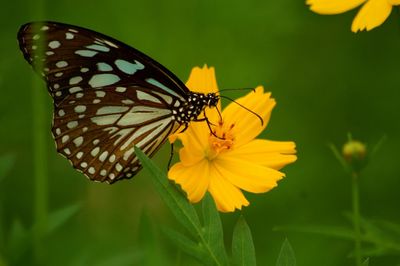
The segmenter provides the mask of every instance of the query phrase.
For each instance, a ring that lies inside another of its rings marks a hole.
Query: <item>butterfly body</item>
[[[169,135],[176,132],[182,125],[185,129],[190,121],[196,121],[206,107],[215,107],[220,99],[217,95],[191,92],[176,76],[160,64],[137,50],[108,36],[83,28],[55,22],[37,22],[23,25],[18,34],[20,48],[25,58],[46,81],[49,92],[53,99],[54,111],[52,131],[58,152],[69,160],[74,167],[92,180],[112,183],[116,181],[134,176],[142,167],[134,151],[135,145],[151,157],[166,140]]]

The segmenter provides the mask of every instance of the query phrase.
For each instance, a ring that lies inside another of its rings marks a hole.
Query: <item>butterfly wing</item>
[[[170,134],[178,129],[179,125],[173,118],[171,107],[184,101],[188,90],[182,82],[163,66],[137,50],[109,37],[84,28],[53,22],[25,23],[17,34],[20,46],[26,60],[44,77],[49,91],[54,101],[54,115],[52,132],[55,139],[58,152],[67,157],[74,167],[93,180],[112,182],[125,178],[130,178],[140,170],[140,164],[134,152],[135,145],[141,148],[148,156],[152,156]]]

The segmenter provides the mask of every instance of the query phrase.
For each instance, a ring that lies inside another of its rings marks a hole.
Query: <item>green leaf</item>
[[[68,206],[53,212],[49,214],[48,220],[48,224],[46,232],[48,234],[52,233],[54,231],[60,227],[67,222],[67,220],[71,218],[73,215],[77,213],[80,208],[80,204],[75,204]]]
[[[23,256],[28,249],[29,245],[31,244],[32,236],[30,232],[24,228],[24,227],[19,220],[14,220],[14,221],[10,230],[9,237],[9,243],[7,247],[8,253],[7,255],[11,265],[17,264],[18,260]]]
[[[13,155],[2,155],[0,158],[0,181],[2,181],[6,175],[13,165],[15,160],[15,156]]]
[[[219,257],[209,245],[206,241],[204,235],[198,216],[194,208],[182,193],[178,191],[176,187],[169,183],[167,176],[137,147],[135,147],[135,152],[142,164],[150,173],[151,179],[152,179],[156,189],[163,200],[180,223],[204,246],[206,253],[213,265],[225,265],[224,262],[219,260]]]
[[[361,217],[360,221],[361,227],[363,231],[362,238],[363,241],[375,245],[371,252],[366,255],[373,255],[400,254],[400,239],[399,234],[400,226],[394,223],[389,222],[385,221],[377,221],[366,219]],[[353,221],[353,216],[347,212],[345,215],[350,221]]]
[[[241,216],[235,226],[233,234],[232,243],[232,251],[233,261],[234,265],[239,266],[247,266],[256,265],[256,261],[255,250],[250,229],[247,224],[243,216]]]
[[[374,146],[371,150],[370,155],[371,158],[373,158],[381,148],[384,143],[385,141],[386,143],[387,137],[386,135],[383,135]]]
[[[289,239],[285,239],[282,245],[277,261],[276,266],[296,266],[296,260],[294,252],[288,240]]]
[[[166,264],[167,259],[162,251],[159,244],[160,242],[157,235],[156,226],[153,222],[151,218],[145,210],[143,210],[140,220],[139,227],[139,245],[141,248],[143,254],[142,259],[139,264],[148,266],[153,265],[159,265]]]
[[[228,261],[225,248],[223,234],[223,230],[221,221],[220,216],[216,208],[214,201],[211,196],[207,193],[204,198],[202,208],[204,224],[204,236],[205,240],[214,252],[218,257],[219,261],[223,262],[223,264],[228,264]]]
[[[96,263],[91,263],[91,265],[98,266],[124,266],[139,265],[143,265],[139,263],[141,256],[143,255],[139,252],[132,251],[116,254],[113,256],[108,258],[104,258],[100,261]]]
[[[163,230],[164,233],[177,247],[188,255],[193,257],[202,262],[206,265],[212,265],[213,263],[207,255],[206,251],[205,251],[203,246],[186,237],[186,236],[170,228],[164,227]]]
[[[201,227],[199,219],[196,212],[194,208],[182,194],[174,186],[170,184],[167,177],[138,147],[135,147],[135,152],[140,160],[143,166],[149,171],[156,189],[166,204],[177,219],[190,233],[201,234],[199,230]]]
[[[369,258],[365,259],[365,260],[362,264],[362,266],[369,266]]]
[[[334,144],[330,143],[328,145],[331,150],[333,154],[342,166],[346,173],[347,172],[351,172],[351,170],[348,164],[344,159],[340,152],[339,152],[337,148]]]
[[[355,236],[354,235],[353,229],[348,227],[334,226],[324,226],[314,225],[300,226],[292,225],[290,226],[279,226],[274,228],[275,231],[291,231],[305,233],[310,233],[327,236],[333,237],[350,240],[354,240]]]

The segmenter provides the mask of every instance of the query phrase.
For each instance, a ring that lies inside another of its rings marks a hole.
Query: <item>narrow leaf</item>
[[[117,254],[108,258],[104,258],[100,261],[96,263],[92,263],[91,265],[98,266],[124,266],[137,265],[141,265],[139,261],[141,257],[141,253],[133,251]]]
[[[178,191],[176,187],[169,183],[167,176],[137,147],[135,147],[135,151],[143,166],[145,168],[149,171],[155,187],[159,194],[181,225],[182,225],[203,245],[205,250],[213,265],[225,265],[224,262],[220,261],[217,255],[205,240],[204,236],[198,216],[194,208],[182,193]]]
[[[204,237],[206,242],[217,256],[219,260],[225,264],[228,264],[228,262],[224,243],[222,223],[221,222],[220,216],[216,208],[216,206],[211,196],[207,193],[203,201],[202,210],[203,214],[204,226]]]
[[[233,234],[232,245],[232,251],[233,261],[234,265],[239,266],[249,266],[256,265],[256,261],[255,250],[250,229],[247,224],[244,218],[241,216],[235,226]]]
[[[80,204],[74,204],[69,206],[68,206],[53,212],[49,214],[48,221],[48,225],[46,233],[49,234],[51,233],[60,227],[67,222],[67,220],[71,218],[73,215],[77,213],[80,208]]]
[[[26,229],[24,227],[19,220],[14,220],[14,221],[11,228],[8,239],[9,239],[9,244],[7,248],[8,252],[8,258],[12,265],[17,264],[18,260],[23,256],[28,249],[29,245],[31,242],[31,233]]]
[[[207,255],[205,251],[203,246],[202,246],[178,232],[170,228],[165,227],[163,230],[164,233],[170,240],[172,242],[181,250],[188,255],[194,258],[195,258],[206,265],[210,265],[213,264],[209,257]]]
[[[369,266],[369,258],[365,259],[365,260],[362,264],[362,266]]]
[[[159,265],[166,264],[167,259],[164,255],[160,246],[160,242],[157,234],[156,227],[157,225],[153,223],[153,221],[145,209],[142,213],[139,225],[139,245],[143,251],[142,261],[138,264],[143,265]]]
[[[308,226],[294,225],[286,226],[278,226],[273,229],[276,231],[291,231],[305,233],[310,233],[327,236],[339,238],[343,239],[354,240],[355,237],[352,228],[337,226],[330,226],[310,225]]]
[[[349,166],[346,161],[345,161],[343,157],[334,144],[330,143],[328,145],[331,150],[333,154],[342,166],[343,168],[346,172],[350,172],[350,170]]]
[[[294,252],[288,240],[289,239],[285,239],[282,245],[277,261],[276,266],[296,266],[296,260]]]
[[[13,155],[2,155],[0,158],[0,182],[6,176],[8,172],[11,168],[14,163],[15,159],[15,156]]]
[[[187,230],[195,235],[201,234],[201,227],[199,219],[196,212],[194,208],[188,201],[174,186],[170,184],[167,177],[138,147],[135,147],[135,151],[143,166],[149,171],[156,189],[159,193],[163,200],[169,208],[176,218]]]

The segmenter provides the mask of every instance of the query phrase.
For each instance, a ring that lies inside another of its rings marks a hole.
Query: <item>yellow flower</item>
[[[180,161],[171,168],[168,174],[169,178],[179,184],[186,193],[189,200],[194,203],[199,202],[208,190],[216,202],[218,210],[224,212],[231,212],[249,204],[241,190],[256,193],[266,192],[277,186],[277,181],[285,176],[279,170],[284,166],[295,161],[296,157],[295,143],[255,139],[265,128],[269,120],[275,102],[270,93],[265,93],[261,86],[254,91],[236,101],[261,116],[264,121],[263,126],[255,115],[234,103],[230,103],[223,111],[221,121],[216,108],[206,110],[206,116],[213,125],[212,129],[219,138],[211,134],[206,122],[192,122],[186,131],[172,136],[169,141],[173,142],[177,138],[181,140],[183,147],[179,150]],[[192,90],[205,93],[218,92],[215,76],[214,68],[205,66],[201,69],[197,67],[193,69],[186,85]]]
[[[327,15],[343,13],[359,6],[363,5],[361,9],[356,16],[352,23],[351,30],[354,32],[365,30],[369,31],[370,30],[381,25],[388,17],[390,14],[393,6],[400,5],[400,0],[306,0],[306,2],[310,7],[311,10],[319,14]]]

